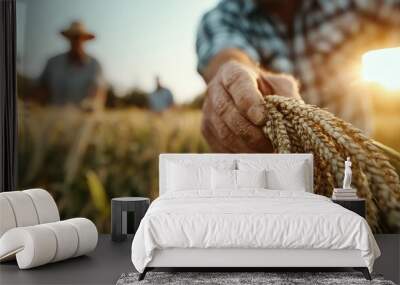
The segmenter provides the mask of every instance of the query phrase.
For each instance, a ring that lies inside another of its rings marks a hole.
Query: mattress
[[[248,189],[237,191],[221,191],[217,193],[201,193],[196,190],[166,193],[154,201],[143,219],[134,238],[132,245],[132,261],[136,269],[141,273],[152,260],[156,250],[171,249],[281,249],[321,249],[344,250],[359,250],[366,266],[372,271],[374,260],[381,254],[366,220],[360,216],[332,202],[326,197],[306,192],[296,191],[284,191],[260,189]]]

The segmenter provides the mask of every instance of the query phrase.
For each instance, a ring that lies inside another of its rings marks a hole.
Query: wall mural
[[[358,196],[367,199],[367,219],[374,232],[400,232],[400,188],[399,184],[400,156],[400,89],[398,77],[400,73],[400,33],[397,25],[372,17],[362,17],[363,13],[372,13],[353,6],[346,7],[348,14],[338,14],[334,22],[309,24],[306,20],[282,34],[276,32],[279,25],[265,14],[266,1],[257,1],[244,5],[242,1],[195,1],[189,6],[182,0],[156,1],[158,8],[154,9],[154,2],[121,0],[111,2],[107,0],[36,0],[34,5],[27,0],[17,0],[18,177],[18,189],[44,188],[53,195],[63,218],[82,216],[94,220],[100,232],[110,232],[110,198],[124,196],[141,196],[155,199],[158,195],[158,157],[159,153],[256,152],[313,152],[315,157],[315,188],[318,194],[329,196],[343,184],[345,161],[348,156],[352,163],[352,184]],[[261,24],[252,17],[250,10],[264,17]],[[257,102],[257,94],[264,96],[278,94]],[[223,57],[236,58],[236,62],[224,62]],[[241,20],[233,21],[239,10]],[[318,13],[310,8],[302,13]],[[303,101],[314,106],[303,107]],[[386,20],[397,16],[385,15]],[[301,31],[295,27],[305,25]]]

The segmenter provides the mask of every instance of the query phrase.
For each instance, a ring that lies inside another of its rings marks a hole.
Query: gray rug
[[[144,280],[138,281],[138,273],[134,273],[122,274],[116,285],[131,285],[138,284],[142,285],[149,284],[155,284],[159,285],[168,284],[175,285],[194,284],[233,285],[252,284],[281,285],[314,284],[343,285],[350,284],[396,285],[391,281],[385,280],[380,276],[373,275],[373,281],[366,280],[361,273],[357,272],[280,272],[148,272]]]

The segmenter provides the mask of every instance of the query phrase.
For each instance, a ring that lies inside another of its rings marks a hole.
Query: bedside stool
[[[356,199],[348,200],[344,200],[332,199],[333,202],[340,205],[345,208],[356,213],[364,218],[365,218],[366,211],[365,204],[365,199],[358,198]]]
[[[149,206],[150,202],[149,198],[137,197],[122,197],[118,198],[113,198],[111,201],[111,235],[112,241],[124,241],[128,234],[135,234],[142,218],[143,218]],[[133,214],[133,219],[131,214]]]

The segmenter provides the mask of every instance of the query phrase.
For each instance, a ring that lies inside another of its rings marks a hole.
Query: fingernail
[[[257,125],[261,125],[265,123],[266,121],[265,110],[264,106],[260,105],[258,105],[251,107],[248,111],[248,116],[249,118],[252,122],[253,123]]]

